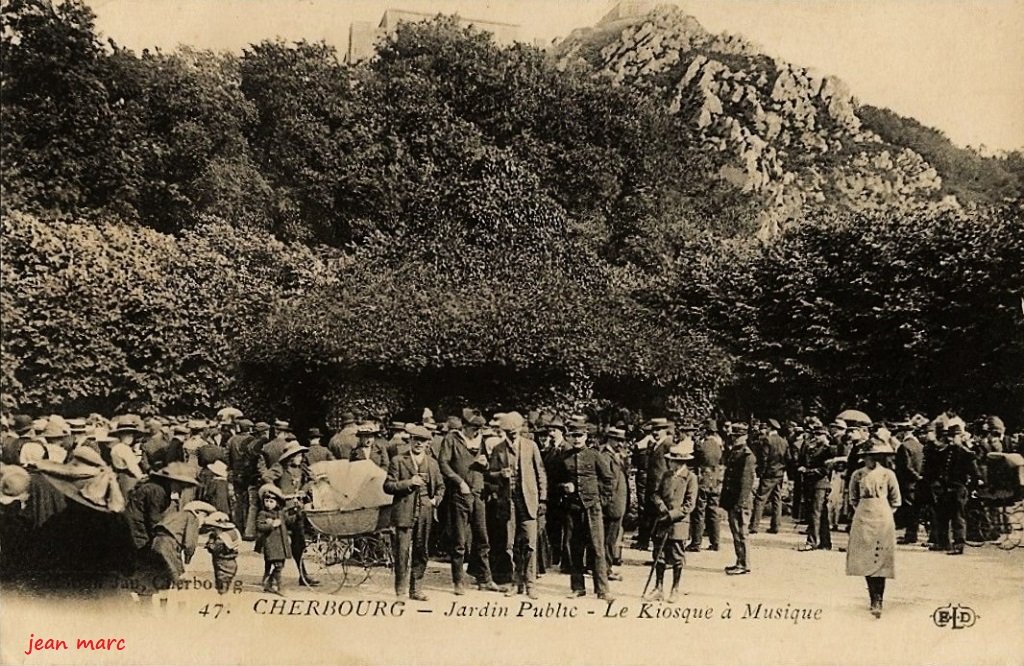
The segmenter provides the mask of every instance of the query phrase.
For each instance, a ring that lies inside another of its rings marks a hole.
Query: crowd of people
[[[832,548],[832,531],[845,525],[850,532],[846,573],[867,578],[872,613],[880,616],[885,579],[892,577],[897,524],[904,544],[923,542],[932,550],[962,555],[967,531],[965,506],[971,488],[985,482],[988,452],[1020,452],[1021,436],[1008,437],[1000,419],[986,416],[970,424],[951,414],[879,423],[852,409],[827,422],[815,416],[783,424],[775,420],[689,422],[661,417],[640,422],[537,411],[484,414],[472,408],[436,421],[429,409],[414,424],[344,413],[331,434],[315,426],[296,436],[286,420],[253,422],[236,409],[224,408],[212,419],[126,416],[73,418],[3,414],[0,500],[0,573],[7,584],[79,587],[114,576],[135,592],[147,593],[174,585],[200,545],[210,552],[217,589],[224,592],[236,585],[237,556],[249,541],[264,555],[263,590],[280,593],[285,562],[294,560],[298,586],[318,585],[302,563],[310,527],[302,517],[318,478],[317,463],[333,460],[370,461],[386,472],[382,490],[391,495],[396,594],[424,601],[423,579],[429,557],[450,559],[453,593],[463,595],[471,580],[479,589],[535,598],[537,576],[556,571],[569,575],[569,596],[586,596],[588,575],[597,598],[612,599],[611,583],[618,580],[626,529],[636,528],[633,547],[652,551],[653,588],[643,590],[647,600],[674,602],[679,593],[686,553],[720,549],[721,515],[726,516],[737,559],[726,575],[752,573],[746,535],[760,530],[766,513],[769,533],[781,530],[784,510],[807,529],[802,551]],[[929,528],[923,540],[919,528],[924,519]],[[666,593],[665,574],[673,574]]]

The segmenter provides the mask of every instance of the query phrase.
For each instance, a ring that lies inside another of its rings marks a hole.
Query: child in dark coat
[[[212,558],[216,586],[219,594],[225,594],[230,590],[231,584],[237,572],[238,567],[236,559],[242,541],[241,534],[230,521],[229,517],[224,512],[217,512],[207,517],[203,524],[201,530],[209,535],[205,546]]]
[[[280,585],[284,562],[291,553],[291,544],[288,525],[295,520],[284,511],[285,498],[281,490],[272,484],[265,484],[258,490],[262,508],[257,515],[257,529],[265,562],[264,591],[281,594]]]

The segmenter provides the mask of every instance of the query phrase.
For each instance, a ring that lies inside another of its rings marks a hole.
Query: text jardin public
[[[491,601],[475,604],[454,601],[440,613],[443,617],[464,618],[506,618],[569,619],[589,615],[607,618],[661,619],[676,619],[688,624],[690,620],[776,620],[797,622],[821,620],[822,608],[793,607],[790,603],[783,606],[771,606],[760,603],[745,603],[734,608],[729,604],[719,610],[711,606],[703,607],[676,606],[653,602],[642,602],[636,607],[619,604],[614,601],[606,602],[603,612],[586,609],[582,610],[578,605],[560,602],[540,602],[524,601],[506,603]],[[404,601],[372,601],[288,599],[261,598],[254,603],[253,610],[258,615],[304,616],[403,617],[407,609]]]

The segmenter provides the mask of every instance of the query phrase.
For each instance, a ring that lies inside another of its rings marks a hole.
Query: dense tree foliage
[[[958,407],[1024,417],[1024,339],[1018,300],[1024,292],[1020,210],[938,218],[833,218],[810,219],[768,246],[751,239],[758,202],[719,180],[687,128],[643,91],[615,86],[582,65],[561,70],[541,51],[522,45],[504,47],[446,17],[400,27],[368,64],[347,68],[326,44],[261,42],[235,56],[186,49],[138,54],[98,39],[89,10],[78,1],[12,0],[2,7],[3,345],[3,399],[26,409],[192,409],[230,399],[259,412],[284,411],[307,423],[351,405],[392,409],[474,402],[491,406],[615,404],[706,414],[717,407],[732,411],[855,404],[884,409]],[[971,186],[982,204],[1000,201],[1022,168],[1010,158],[1000,163],[1009,180],[993,181],[987,161]],[[927,129],[896,123],[901,139],[929,158]],[[956,154],[943,164],[954,174],[963,166]]]

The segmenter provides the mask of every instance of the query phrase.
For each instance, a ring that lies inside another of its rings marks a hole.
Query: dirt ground
[[[340,590],[326,583],[313,590],[298,587],[294,564],[286,566],[283,597],[263,594],[259,586],[263,565],[261,556],[247,549],[239,558],[239,590],[220,596],[211,590],[210,557],[200,550],[181,583],[190,587],[170,593],[166,600],[133,600],[127,590],[111,591],[99,600],[38,599],[5,590],[0,618],[1,663],[349,664],[390,663],[455,664],[772,664],[1024,664],[1024,549],[1006,552],[990,545],[952,557],[916,546],[898,546],[896,578],[889,581],[883,618],[871,617],[864,580],[844,575],[845,534],[834,532],[835,551],[797,552],[803,538],[788,518],[781,533],[749,536],[751,575],[730,577],[722,570],[735,560],[727,533],[720,551],[688,554],[681,597],[676,604],[645,604],[639,599],[648,573],[648,553],[626,549],[621,581],[611,584],[616,600],[610,604],[589,596],[568,600],[569,576],[550,572],[538,580],[538,601],[473,590],[458,598],[452,594],[448,564],[431,561],[424,586],[430,601],[396,603],[390,571],[374,568],[368,580],[357,574]],[[125,638],[124,650],[77,650],[75,638]],[[28,650],[30,636],[67,640],[69,650]],[[936,623],[936,609],[961,606],[957,622]]]

